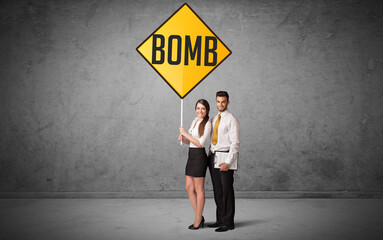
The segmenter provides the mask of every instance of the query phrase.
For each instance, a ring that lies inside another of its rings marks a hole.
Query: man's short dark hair
[[[219,91],[216,93],[216,97],[226,97],[228,102],[229,100],[229,94],[225,91]]]

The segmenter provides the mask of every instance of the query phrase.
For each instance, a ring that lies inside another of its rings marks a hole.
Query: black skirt
[[[189,148],[189,151],[188,158],[185,171],[185,175],[193,177],[205,177],[206,175],[206,170],[208,165],[208,161],[207,156],[205,150],[205,148]]]

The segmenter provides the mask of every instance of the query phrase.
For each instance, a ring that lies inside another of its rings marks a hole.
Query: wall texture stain
[[[187,155],[187,146],[180,146],[177,140],[179,124],[179,99],[136,51],[136,47],[182,5],[184,1],[90,1],[15,1],[7,0],[0,3],[0,192],[125,192],[148,191],[184,191],[184,171]],[[211,103],[211,116],[217,113],[215,106],[215,92],[223,89],[229,92],[231,100],[229,108],[238,118],[241,125],[240,169],[235,175],[235,189],[247,191],[383,191],[383,5],[381,1],[339,1],[323,0],[317,1],[279,0],[265,1],[193,0],[187,2],[234,53],[184,99],[184,125],[189,126],[194,116],[194,103],[202,97]],[[210,177],[206,177],[207,189],[212,189]]]

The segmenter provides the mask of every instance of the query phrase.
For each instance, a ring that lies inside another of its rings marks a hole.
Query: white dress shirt
[[[189,130],[188,131],[189,134],[194,138],[198,140],[202,147],[205,147],[205,145],[210,136],[211,130],[211,123],[210,121],[206,122],[203,135],[201,136],[199,136],[199,126],[202,121],[203,120],[198,120],[198,117],[196,117],[193,121]],[[189,147],[192,148],[200,148],[194,144],[191,142],[190,141]],[[196,123],[197,121],[197,125]]]
[[[228,164],[232,164],[234,157],[238,154],[239,150],[240,140],[240,127],[239,122],[235,116],[227,110],[221,113],[221,119],[218,128],[218,140],[216,145],[210,144],[210,151],[213,153],[217,151],[229,151],[227,159],[224,162]],[[212,120],[212,127],[214,130],[214,125],[218,117],[218,113]]]

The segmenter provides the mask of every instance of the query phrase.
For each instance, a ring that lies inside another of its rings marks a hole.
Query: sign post
[[[186,2],[159,27],[140,44],[136,49],[149,64],[165,81],[175,92],[181,99],[181,127],[183,123],[183,99],[189,93],[230,55],[231,51],[226,46],[218,37],[189,6]]]
[[[181,122],[180,126],[183,126],[183,100],[181,97]],[[182,145],[182,139],[180,142],[180,145]]]

